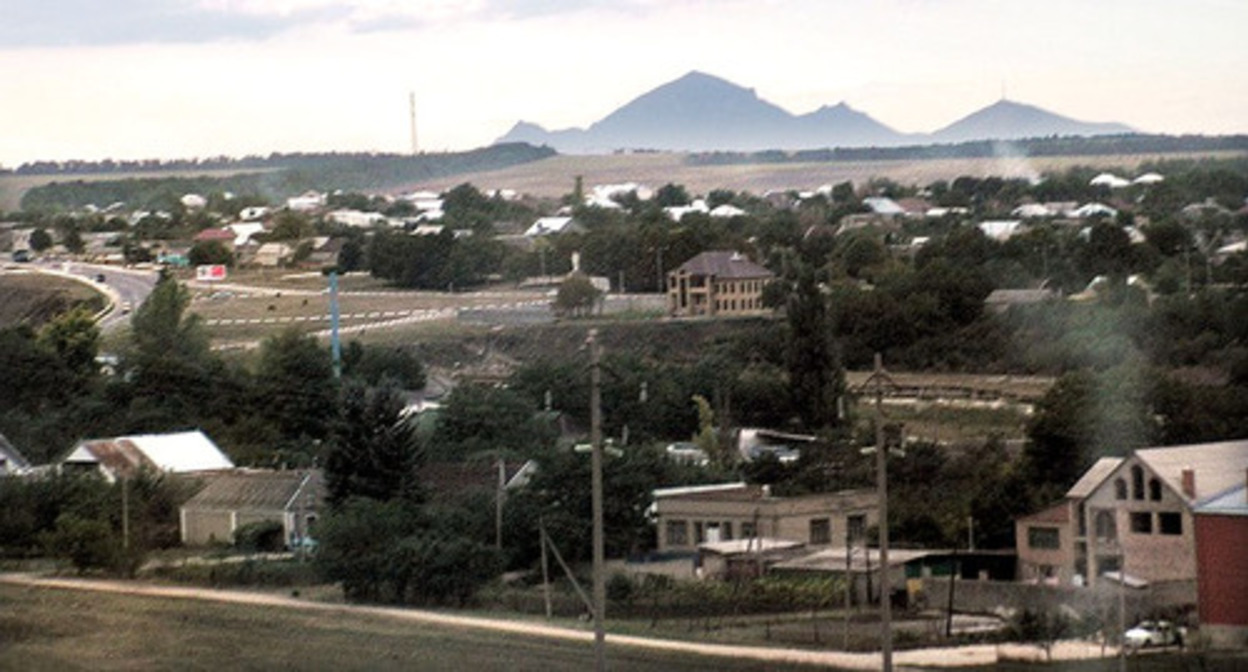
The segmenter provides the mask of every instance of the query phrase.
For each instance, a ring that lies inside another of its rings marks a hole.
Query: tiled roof
[[[701,253],[681,265],[677,270],[691,275],[712,276],[723,279],[742,278],[769,278],[775,276],[772,272],[764,267],[751,261],[745,256],[737,252],[727,251],[712,251]]]

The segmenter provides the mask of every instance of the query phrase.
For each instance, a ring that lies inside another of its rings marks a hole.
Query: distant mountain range
[[[539,146],[547,145],[563,153],[604,153],[624,149],[687,151],[754,151],[770,149],[791,150],[835,147],[881,147],[964,142],[969,140],[1014,139],[1053,136],[1087,136],[1132,133],[1133,129],[1120,123],[1088,123],[1065,117],[1037,107],[1003,99],[930,134],[907,134],[896,130],[843,103],[823,107],[805,115],[795,115],[757,96],[756,92],[711,75],[695,71],[641,95],[585,129],[575,128],[549,131],[534,123],[520,121],[496,142],[524,142]]]

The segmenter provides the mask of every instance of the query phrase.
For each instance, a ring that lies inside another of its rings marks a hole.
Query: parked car
[[[1171,646],[1183,643],[1181,630],[1168,621],[1143,621],[1125,632],[1124,639],[1126,646],[1133,648],[1141,648],[1157,646]]]

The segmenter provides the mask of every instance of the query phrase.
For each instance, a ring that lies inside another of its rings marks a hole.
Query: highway
[[[111,266],[72,262],[45,261],[32,264],[32,269],[75,279],[94,286],[105,294],[112,308],[103,314],[99,323],[102,331],[110,331],[127,322],[130,311],[139,306],[151,292],[158,278],[158,273],[153,270],[140,270]],[[98,280],[103,275],[103,281]]]

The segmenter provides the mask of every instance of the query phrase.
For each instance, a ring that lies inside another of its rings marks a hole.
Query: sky
[[[759,96],[797,115],[843,101],[902,132],[931,132],[1005,96],[1084,121],[1117,121],[1149,133],[1248,134],[1248,45],[1243,38],[1248,2],[1237,0],[574,0],[0,0],[0,168],[37,160],[164,159],[327,151],[408,152],[412,146],[408,97],[414,93],[419,150],[456,151],[489,145],[521,119],[552,129],[587,126],[644,92],[696,69],[756,90]]]

